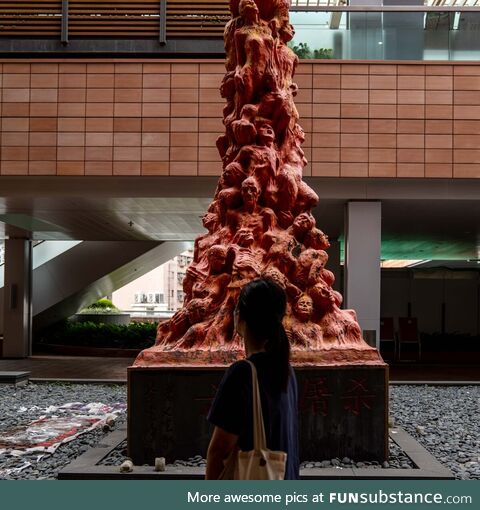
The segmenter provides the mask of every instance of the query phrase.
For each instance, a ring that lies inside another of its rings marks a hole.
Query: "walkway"
[[[113,358],[91,357],[53,356],[33,356],[29,358],[17,360],[8,360],[0,359],[0,371],[29,371],[31,379],[70,380],[107,381],[118,382],[126,382],[127,376],[127,367],[133,364],[134,358]]]
[[[0,360],[0,371],[30,371],[32,379],[105,381],[116,382],[126,382],[127,374],[127,367],[133,363],[133,358],[72,357],[60,356],[34,356],[27,359],[17,360]],[[476,365],[424,365],[407,364],[391,366],[390,371],[390,380],[406,382],[411,381],[471,381],[480,382],[480,367]]]

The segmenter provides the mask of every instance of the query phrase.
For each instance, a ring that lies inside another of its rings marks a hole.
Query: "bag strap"
[[[253,406],[253,436],[254,450],[256,451],[265,450],[267,447],[266,438],[260,394],[256,367],[250,360],[244,360],[251,366],[252,374]]]

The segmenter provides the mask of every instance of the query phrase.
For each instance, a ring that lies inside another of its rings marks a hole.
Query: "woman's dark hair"
[[[272,357],[273,366],[272,375],[274,384],[281,390],[286,390],[290,373],[289,361],[290,351],[290,345],[282,321],[286,311],[287,299],[284,290],[272,280],[264,278],[260,278],[252,281],[243,287],[238,301],[237,308],[241,319],[245,321],[250,332],[258,346],[264,347],[266,352]]]

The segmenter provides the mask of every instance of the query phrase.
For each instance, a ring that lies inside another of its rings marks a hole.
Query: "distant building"
[[[188,267],[193,259],[193,251],[189,250],[167,262],[113,293],[112,300],[117,307],[125,311],[130,311],[133,317],[165,317],[171,315],[182,306],[184,297],[182,284]]]
[[[175,311],[182,307],[184,298],[183,285],[183,281],[185,277],[187,268],[193,260],[193,251],[186,251],[165,264],[166,268],[164,275],[164,287],[167,297],[166,301],[169,311]]]

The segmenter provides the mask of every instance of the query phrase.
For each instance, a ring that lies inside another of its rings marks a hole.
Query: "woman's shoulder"
[[[249,362],[246,360],[239,360],[231,365],[227,371],[227,375],[237,377],[244,377],[248,374],[251,374],[251,368]]]
[[[241,359],[232,364],[228,369],[228,371],[232,373],[239,374],[251,373],[250,363],[245,359]]]

